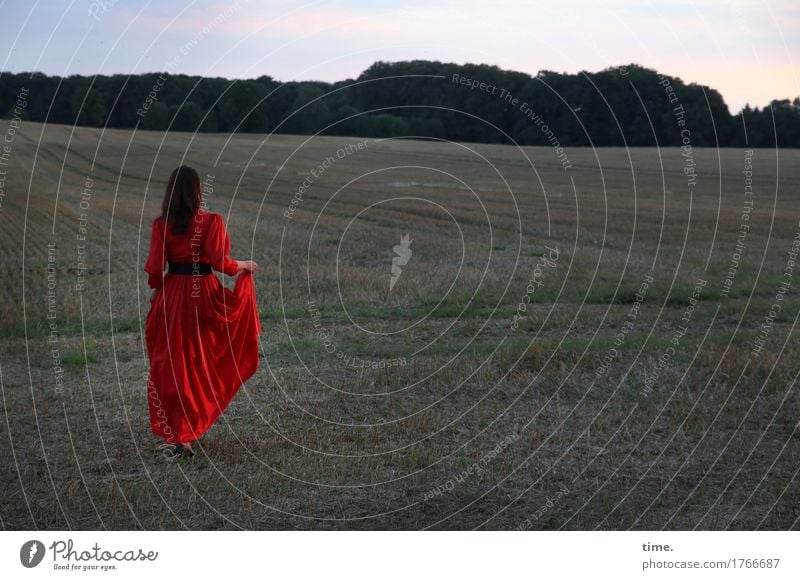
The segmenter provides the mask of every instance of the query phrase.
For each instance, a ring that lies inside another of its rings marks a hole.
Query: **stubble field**
[[[4,529],[790,529],[800,520],[800,398],[796,388],[800,270],[794,262],[800,241],[800,152],[793,150],[567,149],[568,169],[552,148],[328,137],[188,134],[94,129],[24,123],[11,136],[0,208],[0,461],[0,521]],[[261,367],[215,426],[200,441],[194,460],[169,460],[150,432],[145,387],[148,368],[142,333],[150,296],[142,268],[167,178],[177,164],[194,165],[206,183],[205,202],[227,220],[235,258],[258,261],[257,297],[263,326]]]

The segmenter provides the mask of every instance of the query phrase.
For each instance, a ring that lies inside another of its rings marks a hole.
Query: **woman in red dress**
[[[154,434],[161,437],[181,455],[194,455],[191,443],[205,433],[224,411],[243,383],[254,374],[258,366],[258,336],[260,328],[252,273],[258,268],[254,261],[237,261],[230,258],[230,240],[222,217],[201,207],[201,184],[197,171],[182,165],[174,170],[169,180],[162,206],[162,214],[153,221],[149,253],[145,266],[149,285],[153,290],[145,331],[150,367],[148,386],[148,402],[151,426]],[[232,291],[223,286],[212,269],[233,276],[240,272]]]

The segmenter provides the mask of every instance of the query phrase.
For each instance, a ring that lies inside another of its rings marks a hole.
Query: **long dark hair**
[[[172,173],[169,179],[162,205],[162,217],[166,223],[171,220],[173,234],[185,234],[191,218],[200,205],[201,201],[201,184],[198,173],[192,168],[188,166],[179,166]]]

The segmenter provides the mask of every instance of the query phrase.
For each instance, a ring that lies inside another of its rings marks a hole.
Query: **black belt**
[[[188,262],[190,263],[174,262],[169,261],[169,266],[168,273],[172,274],[187,275],[207,275],[212,274],[212,269],[210,265],[211,264],[198,262],[196,263]]]

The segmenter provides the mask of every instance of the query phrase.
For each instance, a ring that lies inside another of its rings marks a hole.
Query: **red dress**
[[[258,366],[258,335],[261,329],[256,304],[255,289],[252,274],[243,271],[238,277],[233,291],[224,287],[215,274],[201,275],[163,273],[168,262],[208,263],[213,269],[232,276],[236,274],[238,263],[230,258],[230,240],[221,215],[199,209],[191,219],[186,234],[175,234],[160,216],[153,221],[151,242],[145,270],[149,275],[148,284],[157,290],[146,320],[145,338],[151,367],[148,384],[148,401],[152,432],[172,444],[191,442],[203,435],[225,410],[243,382],[254,374]]]

